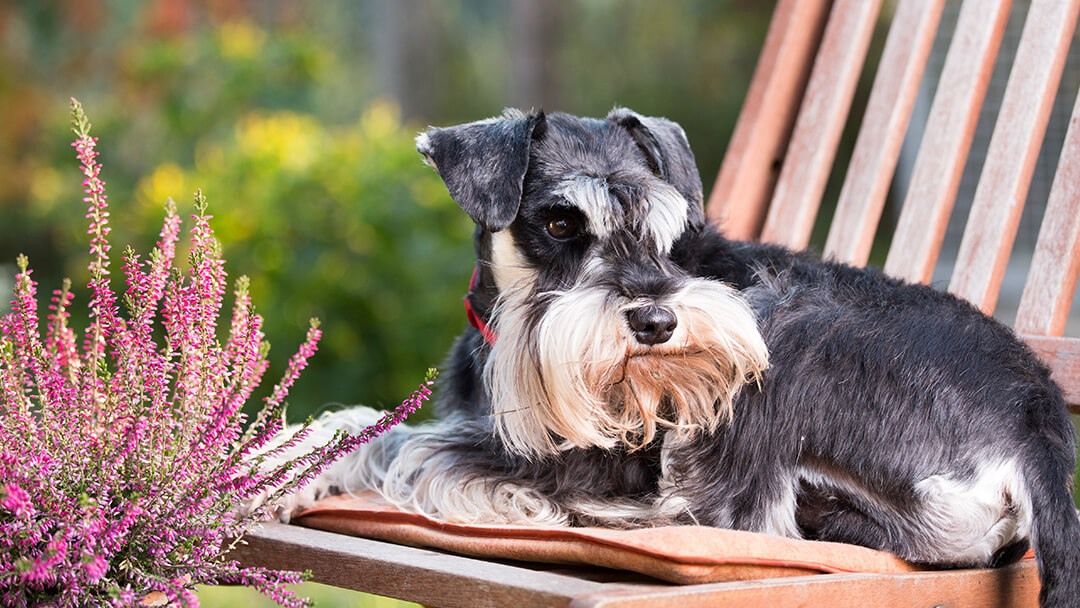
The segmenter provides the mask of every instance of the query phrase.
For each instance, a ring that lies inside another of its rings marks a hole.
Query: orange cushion
[[[699,526],[677,526],[628,530],[593,528],[546,528],[446,523],[396,509],[369,493],[359,496],[337,496],[320,501],[296,520],[301,525],[335,532],[415,546],[432,547],[472,556],[555,563],[586,564],[633,571],[674,583],[700,583],[798,576],[820,573],[905,573],[925,569],[884,552],[840,543],[788,539],[761,534]]]

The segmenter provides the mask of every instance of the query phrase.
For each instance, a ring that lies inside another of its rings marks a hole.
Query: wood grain
[[[915,283],[927,283],[931,280],[962,175],[1009,14],[1011,0],[966,0],[962,5],[931,108],[884,269],[887,274]]]
[[[780,0],[775,8],[766,39],[732,137],[710,196],[707,208],[709,219],[716,224],[731,238],[746,240],[756,239],[760,231],[791,133],[798,107],[803,95],[832,0]]]
[[[799,249],[806,247],[833,162],[881,5],[881,0],[836,0],[831,11],[805,94],[761,234],[760,240]]]
[[[824,253],[825,257],[862,267],[867,262],[914,104],[941,16],[945,0],[902,0],[896,9],[875,78],[871,93],[828,236]]]
[[[1026,196],[1080,9],[1080,0],[1033,0],[1030,6],[973,202],[961,244],[949,291],[971,302],[989,315],[993,313]]]

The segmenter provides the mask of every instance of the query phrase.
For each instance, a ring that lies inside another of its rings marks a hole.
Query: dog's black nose
[[[675,315],[670,309],[659,306],[650,305],[626,311],[626,315],[630,326],[638,342],[647,345],[652,345],[664,343],[670,339],[677,325],[677,319]]]

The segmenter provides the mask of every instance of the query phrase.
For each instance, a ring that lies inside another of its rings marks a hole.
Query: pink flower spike
[[[105,576],[108,569],[108,562],[100,555],[93,555],[83,556],[82,567],[91,581],[95,581]]]
[[[19,486],[15,484],[9,484],[0,488],[0,506],[6,509],[14,514],[16,518],[25,519],[31,517],[34,513],[34,507],[29,494]]]

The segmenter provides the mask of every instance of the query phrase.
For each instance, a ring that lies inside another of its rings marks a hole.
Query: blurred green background
[[[0,290],[9,294],[17,254],[28,254],[42,293],[58,287],[65,276],[85,286],[88,248],[79,174],[70,144],[68,97],[79,98],[94,125],[110,199],[114,265],[126,243],[146,254],[156,238],[166,198],[175,198],[186,218],[196,187],[206,194],[231,276],[250,275],[252,296],[273,347],[264,396],[303,337],[309,317],[320,317],[325,335],[319,351],[290,396],[290,419],[297,420],[337,403],[393,406],[411,392],[429,366],[437,365],[465,322],[461,301],[473,266],[472,225],[414,150],[413,137],[428,125],[445,125],[497,115],[507,105],[603,117],[615,104],[674,119],[687,129],[708,189],[717,171],[764,37],[773,3],[750,0],[506,0],[334,0],[319,2],[272,0],[49,0],[0,2]],[[396,606],[392,601],[306,584],[319,606]],[[270,605],[249,590],[208,588],[199,593],[205,606]],[[76,289],[76,304],[89,299],[85,289]]]

